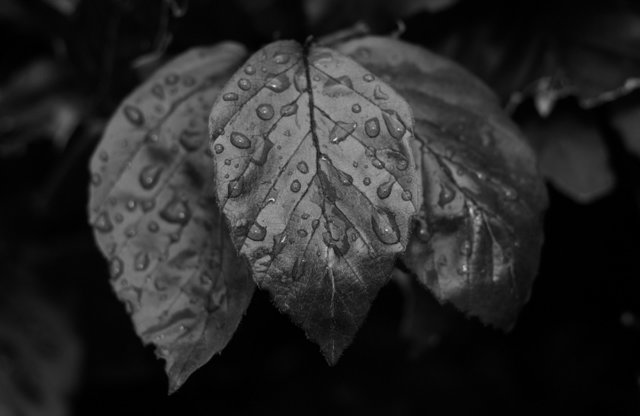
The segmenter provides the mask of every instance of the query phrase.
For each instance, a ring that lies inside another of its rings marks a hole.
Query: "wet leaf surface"
[[[212,104],[224,83],[245,58],[245,49],[236,44],[226,43],[208,48],[193,49],[167,64],[125,100],[111,121],[91,161],[91,195],[89,213],[99,247],[109,261],[113,288],[130,312],[137,333],[144,342],[155,344],[157,355],[165,359],[171,390],[177,389],[187,377],[226,345],[236,328],[251,298],[253,286],[244,267],[235,254],[215,202],[212,161],[208,148],[207,118]]]
[[[210,123],[219,204],[230,225],[236,247],[250,262],[256,283],[270,291],[277,306],[288,313],[320,347],[329,363],[335,363],[361,324],[376,293],[389,279],[395,256],[406,249],[411,218],[419,204],[419,180],[409,144],[413,128],[413,119],[408,104],[388,85],[348,58],[328,48],[312,46],[308,49],[293,41],[274,42],[254,54],[230,80],[212,108]]]
[[[528,299],[533,280],[536,275],[542,238],[541,212],[546,206],[546,190],[536,170],[534,153],[518,130],[502,112],[494,95],[478,80],[456,65],[421,48],[390,38],[366,37],[339,45],[339,51],[351,56],[373,73],[386,75],[388,81],[411,105],[415,118],[414,150],[421,168],[424,202],[405,260],[421,281],[442,301],[448,301],[467,313],[497,327],[508,328],[512,326],[520,308]]]

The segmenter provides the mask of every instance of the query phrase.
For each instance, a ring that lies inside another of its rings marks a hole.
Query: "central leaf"
[[[406,249],[411,219],[419,206],[419,181],[409,142],[413,134],[413,118],[408,104],[391,87],[349,58],[329,48],[301,45],[291,40],[271,43],[253,55],[225,86],[212,108],[210,123],[219,204],[229,223],[236,248],[249,260],[256,283],[271,292],[278,307],[289,314],[321,348],[329,363],[335,363],[361,324],[376,293],[388,281],[395,257]]]

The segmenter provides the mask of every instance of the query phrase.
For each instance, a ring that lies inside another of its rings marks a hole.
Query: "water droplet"
[[[277,64],[285,64],[290,61],[290,56],[287,54],[286,54],[279,53],[274,56],[273,61]]]
[[[199,132],[190,131],[184,130],[186,131],[182,131],[179,137],[179,142],[187,152],[191,152],[196,150],[200,148],[204,140],[204,135]]]
[[[452,190],[449,186],[445,184],[441,184],[440,186],[440,190],[438,202],[438,205],[442,208],[449,203],[454,199],[456,194],[454,190]]]
[[[360,113],[361,111],[361,106],[358,104],[353,104],[351,108],[353,113]]]
[[[230,93],[225,93],[222,98],[223,98],[224,101],[235,101],[239,99],[238,94],[232,92]]]
[[[235,198],[239,196],[240,196],[243,191],[244,185],[244,181],[243,177],[240,177],[240,178],[229,182],[228,187],[228,198]]]
[[[377,195],[380,199],[385,199],[389,197],[396,179],[392,178],[387,182],[383,183],[379,185],[376,191]]]
[[[137,204],[136,200],[132,199],[130,199],[126,202],[126,206],[127,210],[132,211],[136,210]]]
[[[124,218],[122,214],[120,213],[116,213],[114,216],[114,220],[117,224],[121,224],[123,222]]]
[[[398,170],[403,171],[407,169],[408,165],[408,161],[405,159],[399,159],[397,162],[396,167]]]
[[[375,168],[379,169],[383,169],[385,166],[384,162],[376,158],[372,160],[371,163]]]
[[[283,106],[280,111],[280,115],[284,117],[290,116],[295,114],[298,110],[298,105],[294,101],[294,103]]]
[[[174,223],[184,225],[188,223],[191,217],[191,212],[189,207],[187,203],[179,199],[175,198],[171,201],[160,211],[159,216],[164,220],[170,223]]]
[[[247,238],[254,241],[263,241],[266,235],[266,227],[263,226],[255,222],[250,228],[247,234]]]
[[[301,173],[305,174],[309,172],[309,169],[307,163],[303,161],[302,161],[297,164],[297,168]]]
[[[256,70],[255,69],[252,65],[247,65],[244,70],[244,71],[247,75],[251,75],[255,74]]]
[[[329,134],[329,141],[334,144],[337,144],[345,140],[356,128],[357,124],[353,122],[350,123],[346,122],[338,121],[331,130]]]
[[[294,180],[291,184],[290,186],[290,190],[295,193],[299,192],[301,188],[301,184],[298,180]]]
[[[371,74],[366,74],[363,76],[363,80],[367,82],[371,82],[376,78]]]
[[[111,277],[111,279],[114,280],[118,279],[122,274],[124,269],[124,265],[122,260],[118,257],[114,257],[110,260],[109,264],[109,266]]]
[[[412,199],[412,195],[411,191],[406,190],[401,193],[401,198],[405,201],[409,201]]]
[[[157,84],[153,86],[151,91],[153,95],[160,99],[164,99],[165,98],[165,94],[163,86],[159,84]]]
[[[108,214],[106,212],[102,212],[96,219],[94,224],[94,228],[98,231],[102,233],[104,233],[109,232],[113,230],[113,226],[110,219]]]
[[[341,184],[345,186],[351,185],[353,182],[353,177],[350,175],[344,172],[339,171],[339,173],[338,173]]]
[[[232,163],[231,159],[225,159],[224,162],[224,164],[228,166],[231,165],[231,161]]]
[[[141,185],[144,189],[148,190],[154,187],[157,183],[163,169],[157,165],[150,165],[144,168],[143,168],[141,172],[139,177],[139,181]]]
[[[395,221],[392,215],[379,208],[376,208],[375,212],[371,219],[372,229],[380,241],[385,244],[390,245],[398,243],[400,239]]]
[[[382,100],[386,100],[390,97],[384,92],[383,92],[380,85],[376,85],[375,89],[374,87],[374,92],[373,94],[375,99]]]
[[[390,113],[384,112],[382,114],[387,129],[392,137],[396,139],[401,139],[406,131],[406,128],[395,112]]]
[[[297,235],[302,238],[308,237],[307,236],[308,234],[306,230],[302,229],[298,229],[297,231]]]
[[[368,177],[366,177],[363,179],[363,183],[365,186],[369,186],[371,183],[371,179]]]
[[[150,221],[147,226],[148,230],[153,233],[157,232],[159,229],[159,225],[154,221]]]
[[[461,264],[457,271],[459,275],[460,274],[463,275],[468,273],[469,271],[469,267],[466,263],[462,263],[464,264]]]
[[[175,85],[179,80],[179,79],[178,75],[174,74],[170,74],[165,77],[165,83],[169,85]]]
[[[509,200],[513,200],[517,199],[518,195],[516,190],[512,188],[507,186],[503,186],[504,194],[505,198]]]
[[[251,87],[251,82],[248,80],[244,78],[241,78],[238,82],[237,84],[240,89],[244,91],[246,91],[250,89]]]
[[[101,161],[106,162],[109,160],[109,157],[107,152],[105,151],[101,151],[98,156]]]
[[[303,213],[301,216],[302,219],[305,220],[309,218],[311,216],[307,213]]]
[[[145,252],[141,252],[136,255],[134,262],[134,267],[136,271],[144,271],[148,267],[150,262],[148,254]]]
[[[151,200],[146,200],[142,201],[141,205],[142,209],[144,212],[148,212],[155,208],[155,201],[150,199]]]
[[[230,138],[230,142],[236,147],[242,149],[247,149],[251,147],[251,143],[250,139],[246,136],[240,133],[236,132],[232,132]]]
[[[314,219],[314,221],[313,219],[311,225],[314,230],[319,226],[319,221],[318,219]]]
[[[97,173],[93,173],[91,176],[91,184],[94,186],[98,186],[100,185],[102,180],[101,175]]]
[[[380,131],[380,127],[378,119],[374,117],[370,119],[365,122],[365,132],[369,137],[373,138],[378,136]]]
[[[281,74],[271,79],[264,85],[269,89],[275,92],[280,93],[288,89],[290,85],[290,80],[286,74]]]
[[[262,104],[257,107],[256,112],[259,118],[263,120],[270,120],[274,115],[274,111],[273,107],[269,104]]]
[[[215,144],[213,148],[216,154],[219,154],[223,152],[224,150],[224,146],[221,144]]]

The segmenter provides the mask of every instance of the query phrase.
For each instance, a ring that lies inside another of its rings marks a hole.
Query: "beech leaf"
[[[208,147],[207,119],[211,105],[224,83],[246,57],[245,48],[231,42],[207,48],[193,49],[167,64],[125,99],[110,122],[91,161],[92,182],[89,213],[99,248],[109,260],[114,292],[126,305],[138,334],[144,343],[154,343],[158,355],[166,360],[166,371],[170,380],[170,391],[176,390],[190,374],[223,349],[233,334],[252,296],[253,286],[246,269],[235,254],[215,202],[212,162]]]
[[[301,45],[293,41],[281,41],[270,44],[254,54],[225,86],[212,108],[210,123],[219,204],[230,225],[234,242],[240,253],[249,260],[256,283],[270,291],[277,306],[292,317],[320,347],[328,362],[333,365],[352,340],[378,290],[389,280],[396,255],[407,247],[411,219],[418,207],[420,198],[419,179],[409,143],[413,129],[413,118],[408,104],[391,87],[350,59],[326,47]]]
[[[450,302],[463,311],[497,327],[511,328],[518,311],[528,298],[537,269],[542,238],[541,214],[547,203],[546,191],[536,168],[535,155],[522,135],[501,110],[497,98],[481,82],[458,66],[419,47],[390,38],[366,37],[347,42],[337,47],[339,51],[351,56],[374,73],[386,74],[388,81],[411,105],[415,118],[414,152],[421,169],[424,204],[419,214],[416,229],[404,259],[422,283],[442,301]]]

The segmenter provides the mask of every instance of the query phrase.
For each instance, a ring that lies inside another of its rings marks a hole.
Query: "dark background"
[[[640,283],[640,160],[625,147],[625,140],[611,123],[612,103],[585,110],[572,96],[558,103],[559,112],[590,119],[602,140],[617,185],[605,195],[587,204],[578,203],[551,185],[540,271],[532,295],[514,330],[508,334],[484,327],[448,306],[440,306],[422,287],[390,283],[380,293],[355,341],[335,367],[328,367],[317,347],[271,305],[267,293],[257,292],[240,327],[224,352],[194,374],[178,392],[169,397],[162,363],[137,338],[125,310],[110,288],[106,261],[95,246],[86,213],[88,197],[88,161],[105,124],[118,102],[166,59],[191,47],[232,38],[254,49],[277,38],[305,39],[309,34],[322,35],[364,19],[375,33],[387,34],[397,30],[394,2],[327,2],[326,12],[311,16],[298,2],[281,0],[239,1],[154,1],[94,0],[76,1],[0,0],[0,399],[9,415],[47,415],[66,414],[74,415],[327,414],[494,414],[640,415]],[[522,89],[546,68],[541,57],[571,48],[576,28],[611,10],[630,17],[637,11],[632,3],[611,1],[592,7],[583,2],[559,1],[516,2],[481,0],[462,1],[440,13],[424,11],[406,17],[403,38],[452,56],[490,83],[507,103],[509,94]],[[620,54],[618,46],[634,46],[640,26],[621,26],[612,35],[589,25],[589,38],[575,41],[582,46],[598,32],[601,55],[634,73],[637,57]],[[537,117],[532,99],[528,98],[513,113],[519,123]],[[457,37],[466,48],[451,48],[451,40]],[[588,60],[568,63],[579,68],[591,65]],[[637,92],[624,101],[636,105]]]

